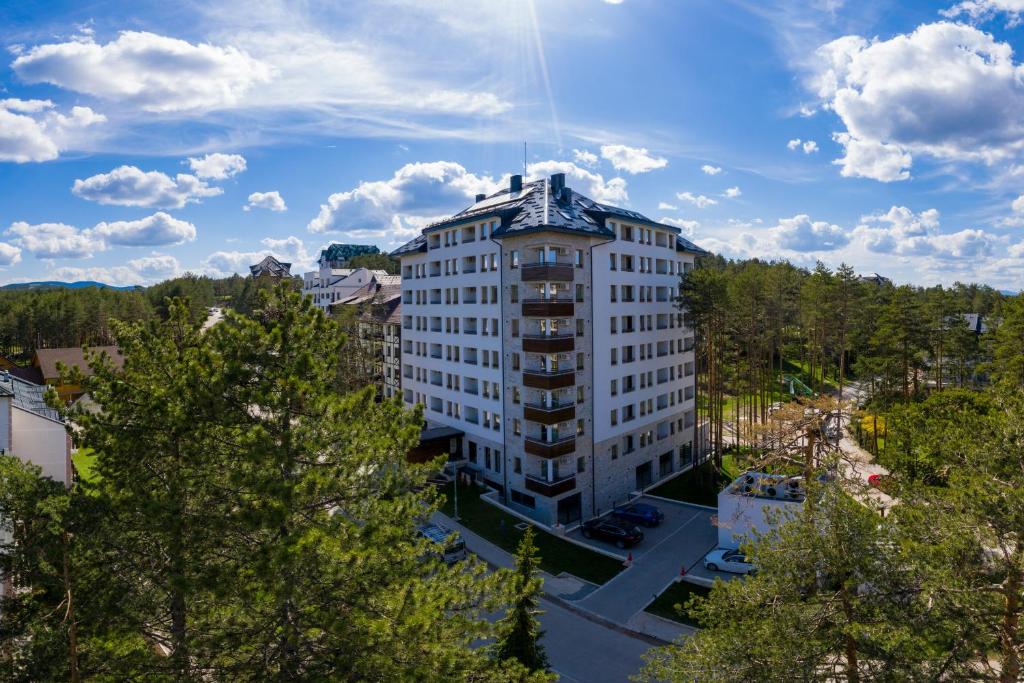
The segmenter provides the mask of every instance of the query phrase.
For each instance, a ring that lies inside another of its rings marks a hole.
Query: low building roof
[[[59,377],[58,362],[68,367],[78,367],[86,376],[90,376],[92,372],[88,365],[83,348],[79,347],[68,347],[64,348],[44,348],[35,350],[35,363],[40,369],[45,379]],[[89,349],[91,355],[98,355],[105,353],[116,368],[120,369],[123,365],[124,360],[117,346],[97,346]]]
[[[6,371],[0,371],[0,396],[11,397],[15,407],[55,421],[61,421],[61,417],[57,411],[47,405],[45,398],[46,386],[40,385],[25,381],[12,375]]]

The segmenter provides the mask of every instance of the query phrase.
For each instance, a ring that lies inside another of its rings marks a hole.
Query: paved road
[[[705,554],[717,545],[717,530],[711,522],[714,511],[699,507],[658,500],[653,502],[663,509],[678,508],[684,519],[677,523],[672,531],[644,550],[643,554],[635,554],[632,567],[621,573],[579,602],[580,606],[617,623],[626,624],[633,615],[642,610],[679,575],[681,567],[685,565],[688,570],[699,562]]]
[[[591,621],[548,600],[542,600],[542,607],[546,613],[540,618],[545,632],[543,640],[552,668],[560,674],[562,681],[585,683],[624,683],[641,668],[643,654],[653,647],[647,642]]]

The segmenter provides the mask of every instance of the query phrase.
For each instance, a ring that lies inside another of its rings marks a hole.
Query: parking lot
[[[677,547],[707,544],[709,528],[715,537],[709,542],[713,545],[704,548],[704,552],[710,549],[717,540],[717,532],[711,524],[711,517],[715,514],[713,510],[683,503],[652,498],[645,496],[633,501],[654,505],[664,513],[666,519],[658,526],[653,528],[639,527],[645,538],[634,547],[622,550],[615,547],[614,543],[598,539],[585,539],[578,527],[566,536],[572,539],[614,554],[625,560],[630,552],[635,561],[649,553],[671,537],[675,537],[672,545]]]
[[[623,625],[632,615],[641,610],[674,579],[679,576],[681,568],[685,567],[688,574],[698,566],[706,553],[717,545],[717,529],[711,524],[715,511],[708,508],[644,496],[636,501],[656,505],[665,515],[665,520],[656,528],[642,528],[646,538],[631,549],[620,550],[611,543],[595,539],[584,539],[578,528],[569,535],[572,539],[624,558],[632,552],[633,566],[599,588],[580,602],[581,606]]]

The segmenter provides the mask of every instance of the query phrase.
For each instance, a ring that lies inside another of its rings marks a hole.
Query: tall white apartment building
[[[703,251],[680,236],[678,228],[656,222],[636,212],[595,202],[565,186],[564,173],[524,185],[521,176],[512,176],[509,187],[491,196],[478,195],[472,207],[425,228],[422,234],[393,253],[402,263],[402,394],[407,405],[423,404],[428,426],[449,426],[464,432],[461,455],[503,494],[507,504],[545,524],[566,524],[600,514],[638,491],[693,466],[695,422],[694,337],[674,303],[681,277]]]

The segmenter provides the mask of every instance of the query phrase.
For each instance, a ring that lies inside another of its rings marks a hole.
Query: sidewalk
[[[645,637],[653,644],[673,641],[683,635],[690,635],[694,630],[690,627],[640,612],[624,623],[580,606],[579,602],[601,587],[567,574],[557,576],[541,571],[544,593],[552,600],[590,620],[625,633]],[[432,520],[460,533],[468,548],[491,566],[506,568],[514,568],[514,557],[502,549],[440,512],[435,512]],[[620,577],[634,570],[628,568]]]

